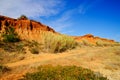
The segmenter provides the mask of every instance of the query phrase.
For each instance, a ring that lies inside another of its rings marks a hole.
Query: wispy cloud
[[[87,9],[88,10],[95,5],[97,4],[95,3],[97,3],[101,0],[85,0],[79,5],[78,10],[80,11],[78,12],[82,14],[86,13]]]
[[[53,21],[48,22],[48,25],[52,26],[55,30],[59,32],[63,32],[64,34],[64,31],[68,30],[67,31],[69,30],[67,29],[73,25],[72,20],[71,20],[73,15],[75,11],[75,9],[71,9],[73,10],[70,10],[63,12],[61,16],[55,20]]]
[[[72,26],[76,25],[74,21],[71,20],[74,18],[74,15],[82,14],[86,13],[87,9],[88,10],[97,4],[100,0],[83,0],[83,2],[79,4],[78,8],[77,5],[75,8],[71,9],[68,10],[63,13],[61,17],[60,17],[54,21],[51,22],[50,25],[53,26],[53,27],[56,31],[65,33],[69,33],[69,34],[74,32],[73,28],[70,29],[70,27],[74,27]]]
[[[3,15],[9,16],[15,18],[16,18],[23,14],[27,15],[28,17],[32,17],[45,16],[49,16],[54,15],[58,13],[59,13],[60,9],[62,6],[62,0],[13,0],[15,1],[11,0],[0,0],[0,14]]]

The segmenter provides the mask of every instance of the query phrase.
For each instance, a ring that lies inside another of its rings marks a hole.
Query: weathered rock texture
[[[16,32],[17,32],[21,39],[38,40],[37,41],[41,40],[40,39],[40,35],[41,31],[49,31],[55,33],[56,33],[53,29],[48,26],[45,25],[39,22],[32,20],[31,20],[24,18],[15,19],[3,16],[0,15],[0,34],[5,32],[5,28],[8,26],[14,27]]]

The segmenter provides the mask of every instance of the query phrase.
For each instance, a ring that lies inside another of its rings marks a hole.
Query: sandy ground
[[[11,68],[13,70],[3,75],[0,80],[17,80],[23,76],[26,72],[31,72],[34,70],[32,69],[41,65],[51,64],[54,65],[63,65],[61,66],[68,65],[72,65],[81,66],[85,68],[88,68],[96,72],[99,72],[105,76],[108,77],[109,80],[120,80],[120,55],[116,55],[115,52],[115,51],[120,49],[120,47],[86,47],[82,48],[78,48],[73,50],[71,50],[61,53],[54,54],[50,53],[31,54],[29,52],[25,55],[27,55],[24,60],[21,60],[13,63],[9,63],[5,64],[7,66]]]

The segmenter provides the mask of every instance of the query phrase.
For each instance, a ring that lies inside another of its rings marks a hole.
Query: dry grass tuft
[[[41,43],[42,44],[43,44],[44,51],[49,52],[55,53],[60,52],[62,52],[68,49],[72,49],[76,47],[77,45],[76,41],[72,38],[66,35],[62,35],[61,33],[61,35],[55,34],[51,32],[41,32],[41,38],[42,36]]]

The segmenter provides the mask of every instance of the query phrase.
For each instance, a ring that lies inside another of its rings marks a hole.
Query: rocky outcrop
[[[84,41],[82,40],[87,40],[89,42],[93,44],[96,44],[96,42],[101,40],[102,41],[106,42],[115,43],[115,41],[114,40],[104,39],[106,38],[95,37],[95,36],[91,34],[87,34],[83,36],[74,36],[74,39],[79,42]]]
[[[39,40],[39,38],[41,31],[49,31],[55,33],[56,33],[53,29],[48,26],[45,25],[39,22],[33,20],[29,20],[29,19],[23,17],[18,19],[8,18],[10,17],[2,16],[0,14],[0,34],[5,32],[5,28],[8,26],[14,27],[16,32],[17,32],[21,39],[37,40]]]

